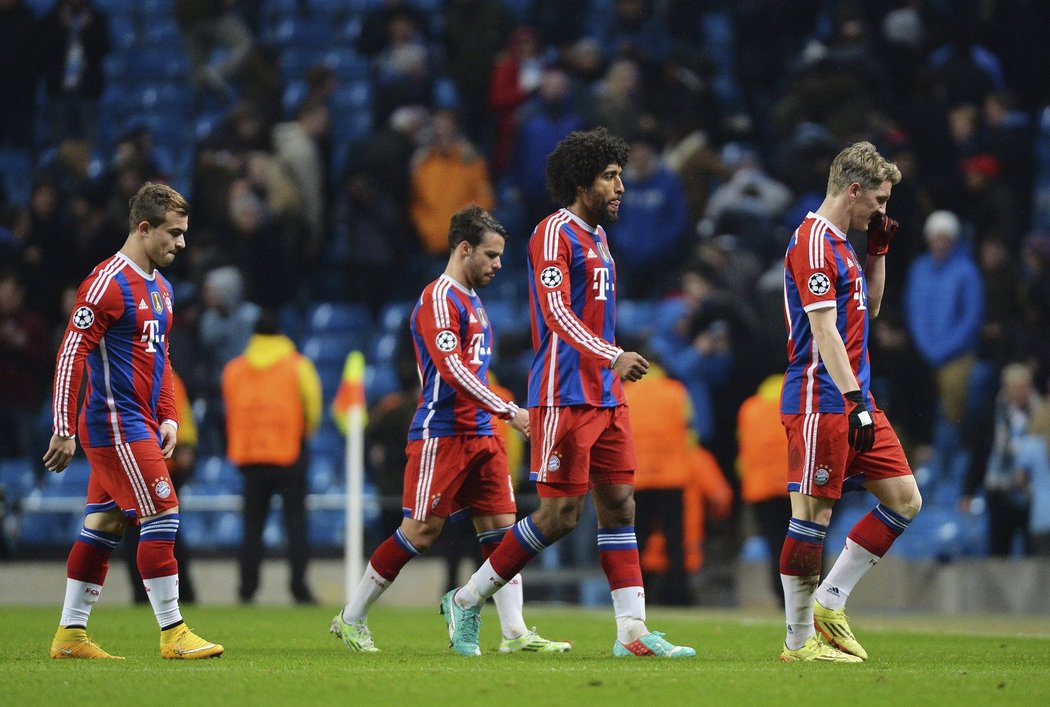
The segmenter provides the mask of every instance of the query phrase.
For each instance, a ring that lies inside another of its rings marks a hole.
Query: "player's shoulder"
[[[564,209],[560,209],[543,218],[535,227],[530,237],[530,245],[534,247],[541,247],[560,238],[568,238],[572,222],[568,212]]]
[[[79,290],[79,298],[91,304],[99,304],[108,293],[119,290],[119,283],[117,276],[127,269],[128,261],[117,254],[99,263],[81,283]]]

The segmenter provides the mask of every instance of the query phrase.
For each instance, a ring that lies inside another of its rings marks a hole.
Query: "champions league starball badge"
[[[443,330],[436,335],[435,342],[438,349],[443,352],[449,352],[455,350],[458,340],[455,334],[448,330]]]
[[[556,267],[550,266],[541,271],[540,280],[543,285],[548,288],[556,288],[560,286],[563,280],[563,276],[561,271]]]
[[[829,278],[823,273],[818,272],[811,275],[808,281],[808,288],[811,293],[818,296],[824,295],[830,290],[831,282]]]
[[[87,329],[93,324],[95,316],[92,310],[86,306],[81,306],[75,310],[72,316],[72,321],[75,327],[79,329]]]

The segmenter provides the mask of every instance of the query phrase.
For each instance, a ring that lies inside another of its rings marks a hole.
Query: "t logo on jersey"
[[[610,272],[609,268],[604,267],[594,268],[594,280],[592,284],[592,288],[596,293],[595,300],[607,300],[607,294],[612,286],[610,280]]]
[[[474,364],[482,364],[482,356],[487,356],[491,354],[491,347],[485,347],[484,342],[485,337],[483,333],[475,333],[472,337],[468,350],[469,361]]]
[[[162,344],[166,336],[160,333],[160,321],[153,319],[143,321],[143,332],[140,340],[146,344],[146,352],[152,353],[157,351],[157,345]]]

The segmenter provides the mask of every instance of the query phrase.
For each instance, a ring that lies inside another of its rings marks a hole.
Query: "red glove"
[[[859,452],[866,452],[872,449],[875,439],[875,430],[871,413],[861,392],[858,390],[849,392],[844,395],[846,412],[849,426],[848,435],[850,447]]]
[[[885,215],[877,214],[869,223],[867,231],[867,254],[874,256],[885,256],[888,252],[890,242],[899,226],[898,222]]]

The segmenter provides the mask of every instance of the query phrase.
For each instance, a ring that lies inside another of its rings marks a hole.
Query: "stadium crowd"
[[[552,209],[543,181],[544,158],[570,130],[602,125],[631,143],[622,218],[608,230],[618,261],[621,336],[636,338],[688,392],[694,432],[737,492],[741,405],[784,367],[783,253],[793,229],[823,198],[830,159],[847,143],[868,139],[904,173],[887,209],[902,225],[889,260],[886,295],[871,333],[874,396],[894,420],[927,500],[985,520],[992,554],[1050,552],[1050,145],[1050,37],[1050,7],[1036,2],[761,0],[343,0],[0,0],[0,458],[40,458],[50,434],[49,378],[76,284],[114,249],[130,196],[147,180],[172,183],[192,204],[186,254],[167,272],[179,301],[170,355],[195,404],[201,456],[225,454],[220,378],[223,366],[243,351],[262,311],[278,311],[286,334],[303,343],[315,302],[357,302],[368,315],[351,340],[366,343],[371,363],[389,370],[368,402],[416,385],[404,375],[403,308],[444,265],[449,217],[470,202],[491,210],[509,231],[503,269],[485,298],[492,312],[523,312],[526,295],[524,244],[530,228]],[[532,348],[520,317],[494,315],[499,381],[520,397]],[[729,561],[761,523],[720,494],[709,524],[709,562]],[[374,486],[396,496],[397,484],[376,476]],[[397,467],[373,455],[370,472]],[[319,362],[328,405],[334,385]],[[388,446],[403,445],[403,428]]]

